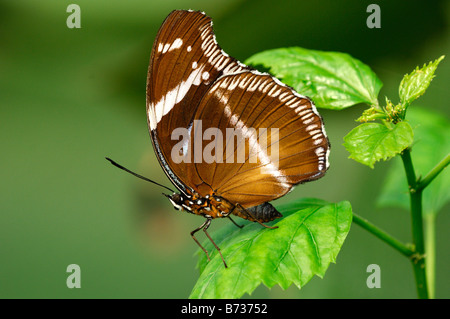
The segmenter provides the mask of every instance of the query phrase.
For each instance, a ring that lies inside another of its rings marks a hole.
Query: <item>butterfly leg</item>
[[[191,236],[197,244],[205,253],[207,257],[208,261],[210,261],[211,260],[207,251],[199,242],[194,235],[197,232],[202,229],[204,229],[203,230],[205,234],[212,243],[214,246],[218,251],[221,257],[224,264],[225,268],[227,268],[227,265],[223,257],[220,249],[215,243],[207,231],[207,230],[211,223],[212,218],[207,218],[207,220],[200,226],[191,232]]]
[[[227,218],[235,225],[240,228],[242,228],[245,226],[237,224],[231,217],[231,216],[228,215]]]
[[[208,220],[206,220],[203,224],[191,232],[191,236],[197,244],[205,253],[207,257],[208,261],[210,261],[210,259],[209,255],[207,251],[199,242],[194,235],[194,234],[200,230],[205,227],[205,226],[208,222]],[[210,224],[210,221],[209,222]]]
[[[213,240],[208,233],[207,230],[211,223],[212,219],[213,218],[207,218],[207,220],[204,224],[203,230],[205,234],[212,243],[219,253],[224,264],[225,268],[228,268],[226,263],[224,259],[220,249]],[[208,255],[208,259],[209,261],[209,257]]]

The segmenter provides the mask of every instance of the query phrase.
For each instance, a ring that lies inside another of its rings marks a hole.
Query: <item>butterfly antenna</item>
[[[143,176],[138,174],[131,171],[107,157],[105,157],[111,164],[133,175],[139,178],[157,185],[166,189],[172,192],[172,193],[176,193],[173,190],[165,186],[158,183]]]

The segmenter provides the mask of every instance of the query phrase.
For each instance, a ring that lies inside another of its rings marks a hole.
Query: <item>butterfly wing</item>
[[[329,145],[321,119],[311,101],[269,75],[252,70],[226,54],[217,44],[212,28],[212,20],[201,12],[187,11],[174,11],[165,20],[159,31],[152,50],[147,82],[147,106],[148,122],[155,151],[162,167],[175,186],[185,194],[199,193],[200,197],[215,193],[236,204],[252,207],[283,196],[296,184],[322,177],[327,169]],[[175,161],[172,150],[179,148],[179,136],[172,136],[177,129],[183,129],[189,136],[182,144],[181,153],[189,160]],[[222,136],[214,141],[204,140],[209,128],[209,133],[221,132]],[[227,129],[242,132],[242,137],[226,138]],[[205,158],[207,147],[215,157],[212,161]],[[200,145],[200,161],[197,154],[195,145]],[[245,154],[237,159],[237,154]]]
[[[218,128],[217,132],[238,132],[239,134],[223,134],[223,143],[211,140],[203,140],[203,150],[209,145],[215,160],[209,164],[205,160],[195,164],[195,170],[203,183],[210,186],[213,192],[234,203],[238,203],[247,208],[261,204],[283,196],[296,184],[316,179],[324,175],[328,167],[329,142],[324,129],[322,120],[310,99],[300,95],[271,76],[254,71],[245,71],[238,74],[223,76],[216,81],[203,97],[194,118],[202,121],[202,127],[196,127],[194,136],[199,137],[210,129]]]
[[[172,12],[163,23],[158,33],[153,46],[147,78],[147,118],[154,148],[161,165],[168,176],[177,188],[186,194],[186,185],[195,185],[201,183],[201,179],[193,172],[191,163],[174,163],[171,156],[172,149],[180,141],[171,138],[175,128],[189,129],[192,125],[193,119],[201,99],[218,77],[248,69],[226,53],[217,45],[212,28],[212,20],[202,12],[177,10]]]

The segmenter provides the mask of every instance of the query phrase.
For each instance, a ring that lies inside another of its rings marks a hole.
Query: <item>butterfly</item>
[[[220,250],[207,231],[213,219],[228,218],[237,226],[242,227],[231,219],[231,214],[258,223],[265,227],[276,228],[263,224],[283,216],[269,202],[285,195],[297,184],[318,179],[328,170],[330,146],[322,120],[311,99],[298,93],[269,74],[260,72],[242,63],[225,53],[218,44],[212,26],[212,20],[204,12],[188,10],[175,10],[169,14],[160,28],[153,45],[147,77],[146,106],[148,125],[152,143],[160,165],[178,192],[130,171],[109,159],[116,166],[171,191],[171,194],[164,194],[176,209],[204,217],[205,221],[190,234],[210,261],[208,252],[195,237],[195,233],[202,229],[219,253],[226,268],[227,264]]]

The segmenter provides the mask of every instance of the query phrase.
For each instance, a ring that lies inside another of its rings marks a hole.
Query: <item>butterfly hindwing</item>
[[[319,178],[325,173],[328,167],[328,159],[329,143],[323,127],[322,120],[310,99],[300,95],[271,76],[254,71],[247,71],[232,75],[224,76],[217,80],[204,96],[196,113],[196,119],[203,121],[201,129],[204,135],[207,129],[218,128],[218,132],[237,132],[228,136],[224,133],[221,147],[214,149],[220,153],[212,163],[203,162],[195,164],[195,170],[203,182],[211,187],[215,193],[245,207],[251,207],[283,196],[296,184]],[[203,149],[212,142],[204,139],[202,145]],[[200,131],[194,135],[200,136]]]

